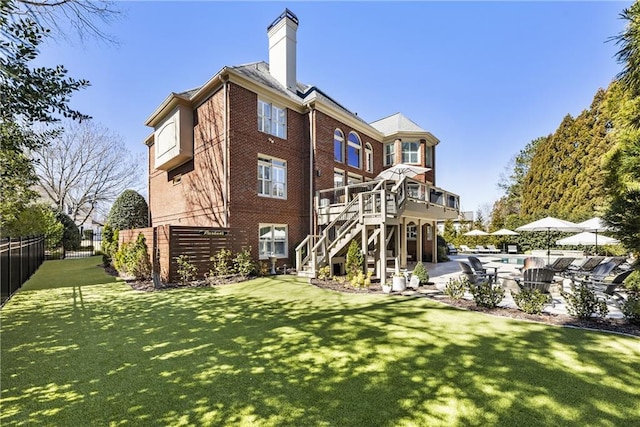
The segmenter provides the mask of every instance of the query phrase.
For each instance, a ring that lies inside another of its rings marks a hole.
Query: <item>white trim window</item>
[[[384,165],[387,166],[391,166],[394,164],[395,158],[395,143],[387,143],[389,144],[385,144],[384,151],[385,149],[384,161]]]
[[[419,164],[419,154],[420,142],[402,142],[402,163],[413,164]]]
[[[340,129],[336,129],[334,132],[334,160],[343,164],[344,160],[344,135]]]
[[[406,229],[407,236],[407,240],[417,240],[417,227],[415,223],[411,222],[412,223],[407,224]]]
[[[361,147],[362,147],[360,139],[354,132],[350,132],[348,136],[347,157],[347,165],[357,168],[361,168]]]
[[[425,146],[425,166],[428,167],[433,167],[433,147],[429,146]]]
[[[373,149],[370,143],[366,143],[365,146],[365,162],[366,166],[365,167],[367,172],[373,172]]]
[[[265,101],[258,99],[258,130],[286,140],[286,131],[287,127],[286,120],[286,109],[281,108]]]
[[[337,169],[334,169],[334,187],[336,188],[345,186],[345,172]]]
[[[262,196],[283,199],[287,199],[287,166],[286,161],[262,156],[258,156],[258,194]]]
[[[287,224],[259,224],[259,259],[265,259],[272,256],[283,258],[288,256],[287,231]]]
[[[347,179],[347,184],[350,185],[359,184],[363,182],[363,180],[362,176],[355,174],[349,173]]]

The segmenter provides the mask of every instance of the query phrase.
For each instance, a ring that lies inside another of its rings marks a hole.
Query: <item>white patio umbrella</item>
[[[579,225],[571,222],[548,216],[544,218],[522,226],[517,228],[516,231],[526,231],[537,232],[546,231],[547,235],[547,264],[550,264],[550,231],[579,232],[583,230]]]
[[[412,178],[418,175],[420,175],[431,170],[431,168],[422,167],[420,166],[403,164],[397,164],[383,171],[377,175],[376,179],[387,179],[399,181],[403,177],[407,177]]]
[[[517,232],[507,229],[504,228],[491,233],[490,232],[491,235],[500,236],[509,236],[520,235]],[[505,251],[505,248],[506,242],[503,242],[503,245],[502,250]]]
[[[612,229],[604,224],[601,218],[595,217],[578,224],[583,230],[593,232],[595,233],[595,237],[593,245],[595,245],[595,250],[597,254],[598,242],[598,231],[604,231]],[[603,244],[607,244],[609,243],[604,243],[600,242]]]
[[[490,234],[481,230],[475,229],[470,231],[462,234],[465,236],[476,236],[476,245],[477,243],[477,236],[485,236]]]
[[[620,243],[619,240],[605,236],[597,236],[597,234],[589,232],[583,232],[578,234],[562,239],[556,241],[556,244],[561,245],[582,245],[586,246],[593,245],[597,245],[599,239],[601,244],[616,244]]]

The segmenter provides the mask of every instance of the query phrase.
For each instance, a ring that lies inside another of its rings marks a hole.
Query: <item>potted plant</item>
[[[392,280],[392,290],[395,291],[400,292],[405,290],[406,288],[406,279],[405,275],[399,272],[396,272],[393,277]]]
[[[392,289],[392,285],[390,283],[384,282],[386,283],[382,283],[382,290],[383,292],[388,294],[391,293]]]

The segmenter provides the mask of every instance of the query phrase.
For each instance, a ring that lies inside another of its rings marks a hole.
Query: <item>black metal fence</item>
[[[79,245],[71,249],[65,249],[62,247],[51,248],[49,244],[45,253],[46,260],[49,260],[75,258],[83,258],[92,256],[100,253],[102,246],[102,236],[101,231],[88,230],[84,230],[80,235]]]
[[[6,238],[0,238],[0,281],[1,295],[0,304],[4,304],[40,266],[44,260],[45,256],[45,240],[43,236],[36,237]]]

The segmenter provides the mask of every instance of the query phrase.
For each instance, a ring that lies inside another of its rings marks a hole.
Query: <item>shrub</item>
[[[444,294],[450,298],[454,300],[461,299],[464,295],[465,291],[469,285],[466,276],[462,278],[450,278],[445,285],[444,290]]]
[[[412,274],[420,279],[420,283],[422,284],[426,284],[429,280],[429,274],[428,272],[422,263],[423,262],[418,262],[413,271]]]
[[[119,230],[141,228],[148,226],[148,206],[146,201],[140,194],[133,190],[124,190],[115,201],[108,215],[107,222],[115,229]]]
[[[583,319],[588,319],[594,315],[601,317],[605,317],[608,313],[608,308],[605,301],[598,299],[594,291],[589,288],[586,284],[578,283],[573,288],[573,292],[568,292],[562,291],[561,294],[565,300],[567,308],[567,312],[571,315]]]
[[[177,272],[183,285],[186,285],[186,283],[192,281],[195,277],[197,270],[196,266],[189,261],[189,257],[183,254],[175,258],[178,265]]]
[[[472,295],[474,300],[478,306],[489,308],[495,308],[501,302],[504,297],[504,290],[501,285],[491,283],[491,281],[487,281],[476,284],[469,284],[469,290]]]
[[[528,314],[540,314],[545,305],[549,303],[551,299],[550,295],[542,293],[539,289],[522,289],[516,293],[512,293],[513,298],[517,306],[524,312]]]
[[[234,273],[232,258],[232,253],[229,249],[221,248],[212,258],[212,268],[210,272],[210,276],[226,276]]]
[[[347,254],[345,263],[347,279],[349,281],[361,271],[363,267],[364,261],[364,257],[360,249],[360,246],[356,240],[353,240],[349,246]]]
[[[329,265],[322,267],[318,270],[317,277],[320,280],[327,280],[331,278],[331,268]]]
[[[102,241],[103,263],[105,267],[111,265],[113,257],[118,250],[118,242],[119,234],[118,230],[114,230],[109,224],[106,224],[103,229],[102,236]]]
[[[351,286],[357,289],[364,289],[368,288],[371,284],[371,280],[372,272],[368,272],[366,275],[361,271],[360,271],[352,277],[350,281]]]
[[[621,305],[621,310],[626,319],[631,323],[636,324],[640,324],[640,294],[629,294],[628,298]]]
[[[56,218],[59,222],[63,224],[64,228],[61,241],[60,243],[65,250],[77,250],[80,246],[81,243],[80,232],[77,226],[69,216],[62,212],[56,212]]]
[[[113,259],[114,267],[120,272],[132,276],[139,280],[141,280],[149,278],[151,274],[151,266],[149,260],[146,244],[146,240],[143,234],[139,233],[135,242],[124,244],[115,254]]]
[[[242,275],[240,276],[246,277],[254,273],[255,267],[251,254],[251,248],[245,248],[243,247],[241,251],[237,253],[233,261],[233,265],[236,273]]]
[[[257,269],[257,273],[260,277],[264,277],[270,275],[270,268],[268,263],[264,261],[260,261],[258,264]]]

